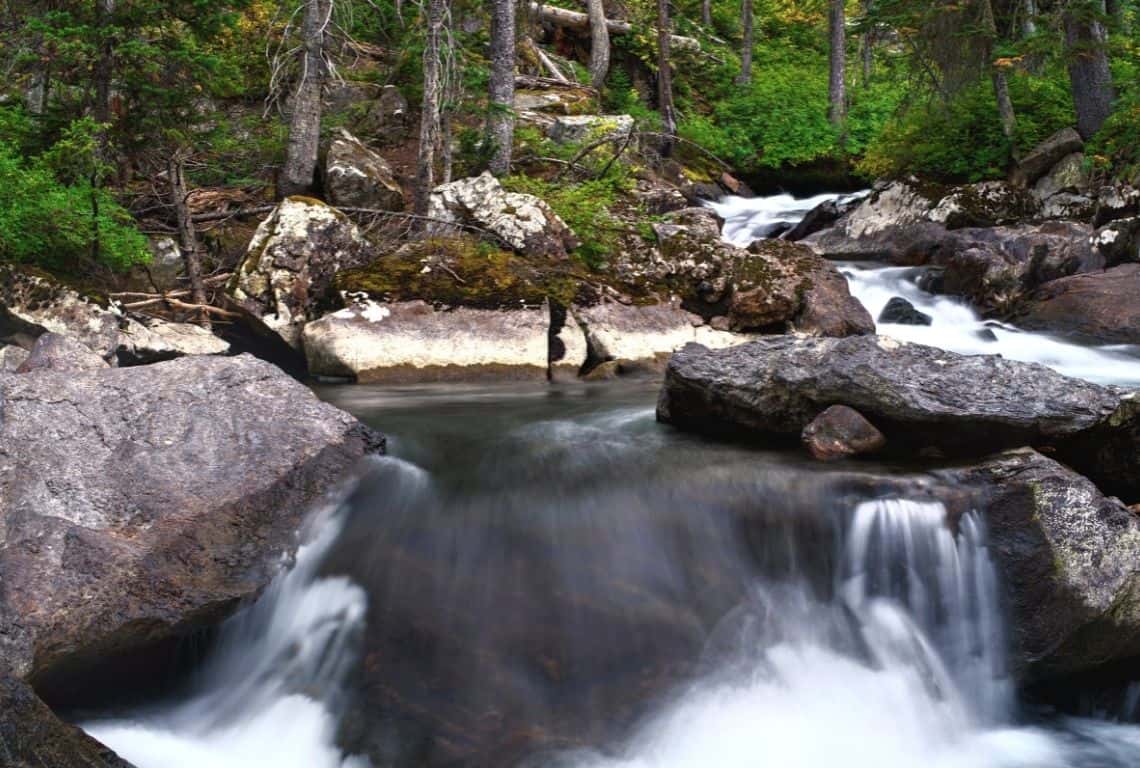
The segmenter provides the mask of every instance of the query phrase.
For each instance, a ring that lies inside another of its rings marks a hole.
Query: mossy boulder
[[[325,186],[330,202],[337,206],[377,209],[391,211],[401,211],[404,207],[403,190],[392,169],[386,160],[346,130],[340,128],[334,137],[327,152],[325,170]]]

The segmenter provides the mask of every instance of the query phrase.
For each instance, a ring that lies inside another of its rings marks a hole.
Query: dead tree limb
[[[531,1],[528,5],[530,12],[541,21],[560,27],[573,29],[589,32],[589,18],[588,14],[568,10]],[[670,35],[670,46],[679,50],[700,51],[701,47],[697,39],[690,37],[674,35]],[[610,35],[627,35],[633,33],[633,26],[629,21],[610,19],[606,19],[606,26]]]

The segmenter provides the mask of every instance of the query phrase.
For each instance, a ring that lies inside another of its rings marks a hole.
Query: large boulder
[[[609,139],[624,138],[634,131],[635,125],[633,118],[629,115],[578,115],[556,117],[548,132],[549,137],[558,144],[584,144]]]
[[[306,322],[319,316],[325,304],[330,301],[329,289],[337,272],[367,262],[369,254],[365,239],[354,223],[336,209],[311,198],[291,197],[283,201],[260,225],[226,289],[234,303],[262,325],[292,347],[299,349],[301,330]]]
[[[1140,519],[1117,499],[1106,497],[1093,483],[1055,461],[1028,449],[998,455],[972,467],[939,471],[934,474],[954,487],[980,489],[978,508],[983,510],[988,530],[990,552],[1000,571],[1010,611],[1015,667],[1022,682],[1096,670],[1107,663],[1140,656]]]
[[[505,191],[497,179],[486,171],[481,176],[462,179],[438,186],[431,194],[428,214],[431,219],[427,228],[431,234],[448,236],[457,234],[467,225],[492,233],[506,245],[523,254],[562,257],[579,244],[575,235],[546,202],[532,195]]]
[[[225,355],[231,353],[231,345],[207,329],[195,324],[174,322],[151,317],[129,318],[125,320],[120,336],[120,344],[116,351],[116,360],[119,365],[124,366],[149,364],[185,356],[206,355]]]
[[[1033,195],[1021,188],[1002,182],[991,181],[958,187],[945,196],[927,214],[927,219],[951,229],[966,227],[986,227],[1023,221],[1034,217],[1039,211],[1039,202]]]
[[[27,684],[8,676],[0,675],[0,758],[6,768],[132,768],[132,766],[77,727],[63,722],[39,699]]]
[[[1096,197],[1096,209],[1093,222],[1097,227],[1119,219],[1131,217],[1140,214],[1140,188],[1129,185],[1109,185],[1101,188]]]
[[[1140,303],[1135,300],[1140,291],[1140,264],[1128,263],[1100,272],[1075,275],[1043,284],[1032,296],[1025,310],[1016,316],[1018,324],[1028,329],[1049,331],[1073,336],[1080,340],[1097,344],[1140,344]]]
[[[1102,258],[1106,267],[1117,266],[1124,263],[1140,262],[1140,216],[1114,221],[1098,229],[1092,237],[1092,247]]]
[[[1089,185],[1089,175],[1085,167],[1085,155],[1080,152],[1075,152],[1064,157],[1044,176],[1037,181],[1033,188],[1033,193],[1039,200],[1044,201],[1058,193],[1069,192],[1085,192]]]
[[[1015,182],[1022,186],[1031,185],[1047,173],[1066,157],[1083,149],[1084,141],[1074,128],[1066,127],[1049,137],[1020,159],[1014,178]]]
[[[19,375],[0,374],[0,573],[0,672],[31,683],[48,702],[65,705],[101,694],[91,676],[132,682],[131,669],[193,632],[213,624],[260,593],[296,548],[299,521],[312,504],[324,498],[363,455],[383,449],[383,438],[347,414],[317,400],[308,389],[268,364],[245,355],[236,358],[192,357],[142,367],[71,371],[39,370]]]
[[[1140,498],[1140,423],[1136,399],[1117,390],[1067,377],[1041,365],[1007,360],[997,356],[964,356],[931,347],[902,343],[886,337],[855,336],[839,339],[789,336],[763,339],[726,350],[709,350],[693,344],[672,357],[657,408],[661,420],[689,430],[735,434],[778,442],[791,442],[821,411],[838,404],[855,408],[883,432],[891,449],[901,455],[977,456],[1008,447],[1035,446],[1052,449],[1107,490],[1131,500]]]
[[[451,380],[508,379],[545,379],[549,375],[551,318],[548,308],[479,309],[466,307],[436,308],[423,301],[383,303],[362,299],[306,325],[302,341],[311,374],[352,378],[360,382],[413,382]]]
[[[347,131],[341,128],[333,138],[327,153],[324,175],[326,192],[329,200],[334,206],[400,211],[404,208],[403,191],[392,169],[385,159]]]
[[[983,311],[1004,313],[1018,306],[1031,291],[1046,282],[1071,275],[1101,269],[1105,263],[1090,241],[1092,230],[1088,225],[1070,222],[1047,222],[1020,226],[963,229],[949,234],[945,247],[933,258],[933,263],[944,268],[941,290],[946,293],[961,296]]]
[[[655,227],[661,259],[657,264],[657,276],[682,298],[687,308],[707,319],[724,316],[729,330],[740,332],[782,332],[790,327],[805,332],[836,336],[874,332],[873,322],[863,306],[850,293],[846,280],[834,266],[804,246],[777,240],[757,240],[745,250],[720,239],[720,221],[710,208],[689,208],[669,214]]]

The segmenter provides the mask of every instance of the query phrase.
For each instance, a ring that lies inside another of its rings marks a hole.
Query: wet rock
[[[942,471],[935,474],[958,487],[981,488],[991,553],[1000,571],[1011,611],[1015,665],[1023,682],[1094,670],[1110,662],[1140,656],[1140,519],[1115,498],[1107,497],[1090,481],[1057,462],[1030,450],[1019,450],[991,458],[974,467]]]
[[[982,341],[991,342],[995,342],[999,340],[995,332],[989,328],[983,328],[976,331],[974,335]]]
[[[1140,344],[1140,304],[1135,300],[1140,293],[1140,264],[1125,264],[1100,272],[1075,275],[1044,284],[1031,296],[1027,309],[1016,318],[1019,325],[1027,329],[1048,331],[1069,335],[1087,342],[1099,344]]]
[[[799,223],[783,234],[783,239],[795,242],[833,225],[841,216],[853,207],[853,202],[846,203],[836,200],[827,200],[809,211]]]
[[[967,227],[988,227],[1027,220],[1037,215],[1040,206],[1036,198],[1024,189],[1003,182],[991,181],[957,187],[945,196],[927,214],[927,219],[952,230]]]
[[[108,748],[87,735],[78,727],[64,723],[37,697],[30,687],[16,679],[0,674],[0,752],[5,768],[129,768],[133,767]]]
[[[801,440],[815,459],[827,461],[878,451],[886,445],[886,439],[880,431],[856,410],[842,405],[835,405],[824,410],[803,429]]]
[[[153,318],[127,318],[120,336],[120,344],[116,352],[117,363],[122,366],[142,365],[194,355],[225,355],[231,352],[230,344],[210,331],[195,324],[174,322]]]
[[[37,339],[29,355],[16,369],[16,373],[27,373],[43,370],[59,372],[79,372],[103,369],[108,367],[108,363],[84,345],[67,336],[50,332],[42,335]]]
[[[629,115],[577,115],[557,117],[548,132],[549,137],[558,144],[584,144],[610,138],[624,137],[632,133],[635,127],[633,118]]]
[[[307,321],[319,316],[322,308],[331,301],[330,288],[334,277],[339,271],[366,263],[370,254],[364,238],[354,223],[335,209],[309,197],[290,197],[285,200],[262,222],[249,245],[245,256],[227,287],[228,294],[234,303],[260,324],[293,348],[299,349],[301,329]]]
[[[551,355],[551,320],[548,308],[482,309],[463,307],[438,309],[422,301],[382,303],[365,299],[351,302],[350,306],[307,324],[303,332],[303,345],[311,374],[352,378],[361,382],[406,382],[496,379],[518,380],[547,378]]]
[[[896,296],[891,298],[887,303],[877,319],[879,323],[927,326],[932,325],[932,317],[916,309],[913,304],[904,298]]]
[[[325,188],[331,203],[336,206],[378,209],[392,211],[401,211],[404,207],[403,191],[387,161],[346,130],[340,129],[332,140],[327,155],[325,169]]]
[[[47,276],[8,265],[0,265],[0,310],[9,321],[0,318],[0,326],[10,326],[21,338],[12,340],[29,348],[36,337],[47,331],[67,336],[83,344],[105,360],[112,360],[119,343],[122,314],[104,298],[87,294],[57,282]]]
[[[258,594],[295,550],[300,517],[367,453],[382,449],[383,438],[347,414],[317,400],[308,389],[268,364],[245,355],[233,358],[193,357],[141,367],[77,371],[37,370],[0,379],[0,520],[4,521],[0,555],[0,672],[31,683],[46,700],[64,704],[106,695],[106,690],[85,688],[85,678],[140,664],[151,650],[215,623]]]
[[[1066,157],[1082,150],[1084,143],[1079,134],[1072,128],[1064,128],[1051,136],[1021,158],[1018,168],[1014,175],[1016,182],[1023,186],[1031,185],[1047,173]]]
[[[794,439],[823,409],[840,404],[855,408],[883,432],[892,450],[907,457],[931,448],[946,456],[975,456],[1008,447],[1028,446],[1055,448],[1064,459],[1108,491],[1129,500],[1140,498],[1140,475],[1128,476],[1140,467],[1140,421],[1134,399],[1116,390],[1063,376],[1044,366],[1007,360],[997,356],[964,356],[926,346],[902,343],[886,337],[854,336],[841,339],[797,337],[765,338],[724,351],[691,346],[672,356],[658,406],[658,419],[685,429],[772,439]]]
[[[1089,184],[1089,177],[1085,167],[1085,155],[1080,152],[1075,152],[1066,156],[1050,169],[1048,173],[1037,181],[1033,188],[1033,193],[1041,202],[1061,192],[1082,192],[1086,190]]]
[[[434,235],[451,236],[458,234],[464,225],[473,225],[494,234],[508,246],[523,254],[564,257],[579,244],[575,235],[560,217],[541,199],[532,195],[506,192],[495,177],[486,171],[481,176],[462,179],[437,187],[431,194],[428,214],[434,221],[429,226],[429,232]]]

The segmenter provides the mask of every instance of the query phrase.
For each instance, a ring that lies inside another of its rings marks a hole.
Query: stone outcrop
[[[1011,612],[1015,666],[1022,681],[1093,671],[1107,663],[1140,656],[1140,519],[1117,499],[1106,497],[1093,483],[1055,461],[1030,450],[1018,450],[991,458],[971,468],[944,470],[934,474],[957,488],[974,488],[981,491],[977,504],[984,514],[988,530],[990,552],[1000,570]]]
[[[327,153],[324,174],[326,192],[331,203],[339,207],[366,208],[400,212],[404,207],[403,191],[392,169],[385,159],[347,131],[340,129],[332,140]]]
[[[1020,325],[1028,329],[1048,331],[1068,335],[1083,341],[1099,344],[1140,344],[1140,303],[1135,299],[1140,293],[1140,264],[1130,263],[1099,272],[1080,274],[1052,281],[1041,286],[1030,298],[1028,306],[1015,318]]]
[[[839,339],[796,337],[767,338],[722,351],[689,345],[670,360],[657,411],[661,420],[689,430],[733,434],[779,442],[799,437],[804,427],[831,405],[845,405],[856,409],[883,432],[892,450],[909,455],[979,456],[1003,448],[1033,446],[1051,449],[1106,490],[1131,500],[1140,498],[1140,418],[1136,399],[1117,390],[1069,378],[1041,365],[1010,361],[997,356],[966,356],[883,337],[862,336]]]
[[[857,455],[876,452],[886,446],[886,439],[880,431],[855,409],[839,404],[826,409],[803,428],[801,440],[815,459],[829,461]]]
[[[303,345],[311,374],[352,378],[360,382],[401,382],[464,379],[546,379],[550,360],[550,314],[547,308],[483,309],[464,307],[436,308],[422,301],[383,303],[363,299],[306,325],[303,335]]]
[[[81,343],[105,360],[112,361],[120,342],[120,326],[123,314],[108,302],[63,285],[43,275],[10,266],[0,265],[0,309],[20,325],[20,337],[11,340],[29,348],[37,336],[48,331],[67,336]],[[0,325],[6,325],[0,318]]]
[[[428,216],[434,221],[429,223],[429,232],[436,235],[451,236],[458,234],[464,226],[472,226],[491,233],[509,247],[523,254],[563,257],[578,244],[575,235],[546,202],[532,195],[507,192],[495,177],[486,172],[480,176],[462,179],[439,186],[431,193]]]
[[[1099,190],[1096,196],[1096,208],[1093,221],[1094,225],[1099,227],[1116,220],[1140,215],[1140,188],[1129,185],[1112,185],[1103,187]]]
[[[295,547],[298,522],[311,504],[322,498],[362,455],[382,448],[383,438],[348,415],[317,400],[311,392],[269,364],[244,356],[187,358],[144,367],[89,370],[39,370],[0,378],[0,516],[4,534],[0,544],[0,663],[4,672],[52,689],[63,672],[114,661],[217,621],[264,587]]]
[[[186,356],[209,355],[225,355],[231,352],[230,344],[210,331],[192,323],[181,323],[152,318],[126,318],[120,334],[120,344],[116,351],[116,362],[122,366],[149,364]]]
[[[1037,181],[1033,188],[1033,194],[1043,202],[1055,195],[1066,192],[1082,192],[1087,191],[1089,184],[1089,176],[1085,168],[1085,155],[1080,152],[1075,152],[1066,156],[1059,161],[1041,178]]]
[[[1021,188],[1002,182],[991,181],[958,187],[945,196],[927,213],[926,218],[951,230],[966,227],[988,227],[1028,220],[1038,214],[1040,205],[1033,195]]]
[[[301,330],[306,322],[319,316],[323,306],[331,301],[329,290],[336,272],[365,263],[369,256],[367,244],[356,225],[335,209],[311,198],[291,197],[283,201],[260,225],[227,288],[228,295],[237,306],[292,347],[299,348]]]

